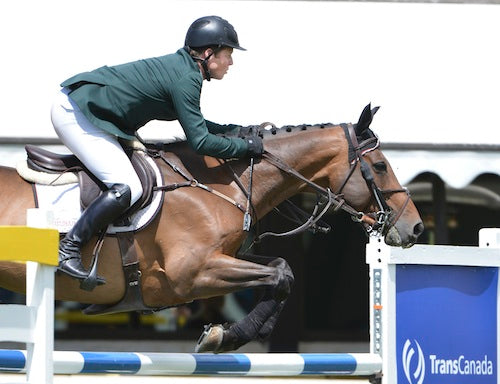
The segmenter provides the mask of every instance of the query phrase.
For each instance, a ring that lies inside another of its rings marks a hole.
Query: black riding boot
[[[112,223],[130,206],[131,196],[130,188],[124,184],[114,184],[110,189],[104,192],[90,204],[73,227],[60,242],[59,249],[59,262],[58,271],[81,280],[86,279],[89,273],[83,266],[81,262],[81,249],[96,233],[105,228]]]

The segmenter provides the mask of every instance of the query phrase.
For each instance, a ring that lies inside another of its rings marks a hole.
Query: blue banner
[[[438,266],[422,265],[396,265],[396,355],[398,384],[497,384],[497,316],[498,268],[491,267]]]

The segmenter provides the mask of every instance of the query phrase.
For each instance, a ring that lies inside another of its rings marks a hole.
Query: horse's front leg
[[[270,335],[287,298],[290,292],[293,281],[293,274],[288,264],[284,259],[259,256],[249,256],[245,256],[247,261],[239,260],[245,265],[249,264],[267,271],[271,270],[272,274],[258,284],[252,284],[251,287],[264,287],[264,295],[252,311],[245,317],[239,321],[228,326],[216,325],[211,325],[207,326],[200,339],[196,348],[196,352],[225,352],[237,349],[243,345],[255,339],[265,339]]]

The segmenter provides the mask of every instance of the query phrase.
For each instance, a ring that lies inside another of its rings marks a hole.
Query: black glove
[[[244,138],[244,139],[247,144],[248,147],[247,154],[249,157],[260,158],[262,155],[264,151],[263,143],[262,139],[258,136],[251,136],[249,137]]]

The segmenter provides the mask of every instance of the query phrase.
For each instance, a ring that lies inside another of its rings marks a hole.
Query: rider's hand
[[[262,139],[258,136],[250,136],[243,139],[246,141],[248,147],[247,154],[249,157],[260,158],[262,155],[264,151],[263,143]]]

